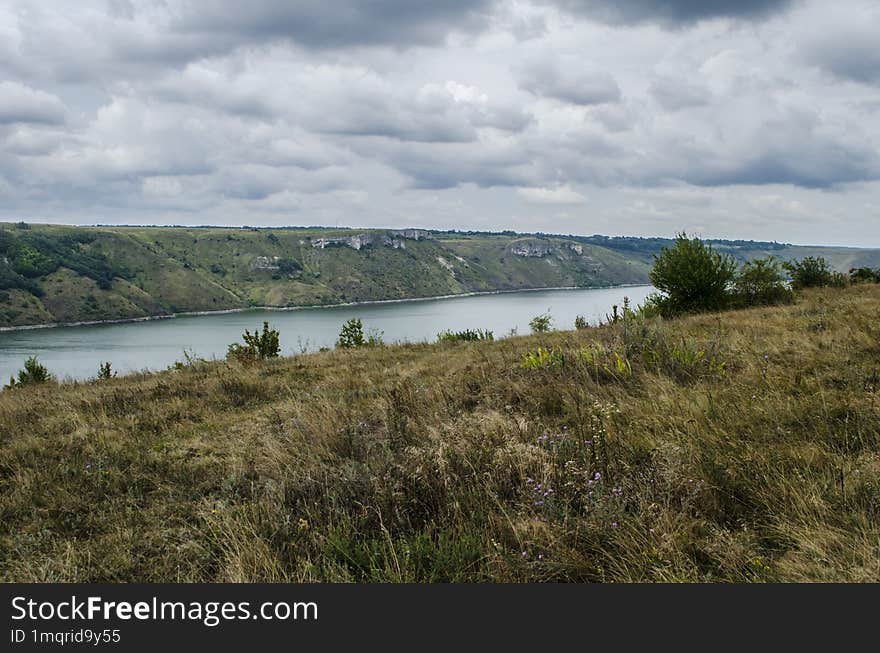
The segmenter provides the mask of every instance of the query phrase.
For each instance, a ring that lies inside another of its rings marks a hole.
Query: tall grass
[[[449,347],[443,343],[344,349],[242,365],[234,361],[198,362],[173,370],[84,383],[36,385],[0,393],[0,577],[7,581],[738,581],[880,581],[880,322],[880,286],[862,285],[843,290],[810,290],[798,304],[671,320],[623,319],[605,326]]]

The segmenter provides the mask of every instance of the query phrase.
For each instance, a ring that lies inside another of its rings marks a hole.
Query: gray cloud
[[[677,111],[683,109],[708,105],[710,98],[710,93],[707,88],[684,77],[673,78],[669,77],[659,77],[650,84],[650,93],[661,106],[668,111]]]
[[[823,33],[821,36],[810,39],[802,48],[802,55],[807,62],[820,68],[826,72],[841,78],[868,84],[880,84],[880,48],[878,44],[880,25],[880,12],[874,20],[868,23]]]
[[[556,59],[545,57],[529,61],[523,68],[520,79],[521,87],[537,95],[551,98],[579,105],[591,105],[617,102],[621,96],[620,88],[614,78],[608,73],[588,63],[571,57]]]
[[[43,91],[34,89],[19,83],[10,81],[0,82],[0,124],[21,123],[32,123],[54,125],[62,124],[65,120],[66,108],[59,98]]]
[[[323,0],[299,0],[295,2],[280,0],[253,0],[247,3],[231,3],[220,0],[210,0],[206,2],[187,2],[173,24],[175,29],[190,34],[210,33],[231,36],[238,41],[257,42],[279,38],[290,39],[305,46],[318,49],[381,45],[406,46],[440,43],[452,31],[471,31],[485,26],[493,0],[449,0],[442,2],[413,2],[409,0],[374,0],[368,3],[357,0],[339,0],[329,4]]]
[[[563,9],[594,20],[605,21],[616,24],[632,24],[654,22],[670,25],[683,25],[714,18],[757,19],[786,9],[792,4],[792,0],[551,0]]]

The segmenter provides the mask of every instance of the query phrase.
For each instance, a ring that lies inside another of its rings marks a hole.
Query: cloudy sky
[[[21,0],[0,0],[0,219],[76,223],[403,226],[668,236],[682,229],[708,237],[771,239],[788,242],[880,246],[880,3],[875,0],[420,0]]]

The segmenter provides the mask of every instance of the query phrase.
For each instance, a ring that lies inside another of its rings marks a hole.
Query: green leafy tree
[[[36,356],[27,358],[24,364],[24,368],[18,372],[18,378],[11,377],[10,382],[7,388],[19,387],[46,383],[52,380],[52,376],[46,367],[39,363]]]
[[[367,342],[364,336],[362,321],[358,318],[352,318],[343,324],[337,342],[337,346],[343,348],[355,348],[364,346]]]
[[[792,284],[795,289],[830,286],[835,283],[835,277],[826,260],[822,257],[814,257],[810,256],[803,259],[785,262],[783,266],[790,275],[792,280]]]
[[[676,237],[673,246],[663,248],[659,254],[654,256],[654,265],[650,273],[651,283],[664,294],[656,301],[661,313],[665,315],[718,310],[725,308],[729,302],[729,287],[734,277],[736,262],[732,256],[715,251],[712,246],[697,238],[691,239],[683,232]]]
[[[794,295],[785,280],[779,260],[772,256],[752,260],[745,263],[736,274],[733,285],[735,301],[742,306],[768,305],[791,302]]]
[[[278,357],[280,353],[279,334],[278,330],[270,329],[268,321],[264,321],[262,332],[256,331],[252,333],[248,330],[244,331],[243,338],[245,345],[234,343],[229,346],[226,358],[233,358],[243,363],[248,363]]]
[[[533,333],[543,333],[548,331],[551,329],[553,320],[552,316],[548,312],[534,317],[530,320],[529,325]]]

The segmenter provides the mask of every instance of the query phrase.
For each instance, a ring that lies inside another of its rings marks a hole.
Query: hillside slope
[[[479,235],[446,236],[419,230],[242,229],[200,228],[83,228],[37,225],[21,228],[6,224],[0,231],[0,326],[131,318],[180,312],[217,310],[255,306],[311,305],[435,296],[468,292],[566,286],[592,287],[646,282],[648,266],[604,247],[578,244],[569,239]]]
[[[0,327],[53,323],[137,318],[182,312],[221,310],[257,306],[301,306],[446,295],[468,292],[570,286],[593,287],[647,282],[652,256],[669,240],[595,237],[445,232],[398,230],[104,227],[0,224]],[[745,241],[717,243],[742,260],[771,253],[784,258],[821,254],[840,270],[859,265],[880,266],[880,251],[837,248],[802,248]]]
[[[275,360],[248,368],[225,362],[197,362],[173,371],[78,384],[34,386],[0,392],[0,581],[738,581],[880,581],[880,285],[808,292],[797,304],[661,322],[628,322],[598,328],[456,345],[411,345],[332,351]]]

